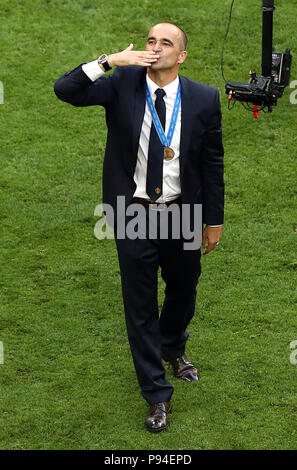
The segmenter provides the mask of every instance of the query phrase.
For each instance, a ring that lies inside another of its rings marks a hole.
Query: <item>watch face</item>
[[[101,63],[106,62],[108,57],[106,54],[101,55],[98,59],[98,62]]]

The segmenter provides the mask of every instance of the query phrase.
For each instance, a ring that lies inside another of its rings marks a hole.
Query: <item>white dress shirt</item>
[[[181,194],[180,179],[180,168],[179,164],[180,146],[181,116],[181,109],[179,109],[176,125],[170,146],[174,151],[174,155],[173,159],[168,161],[163,160],[163,182],[162,195],[155,201],[159,203],[177,199]],[[146,104],[144,118],[140,135],[136,167],[134,175],[134,180],[136,184],[136,190],[133,196],[149,199],[146,190],[146,180],[148,157],[149,140],[152,123],[152,118],[147,102]],[[167,135],[171,119],[180,78],[176,77],[174,81],[162,88],[165,93],[164,100],[166,107],[166,116],[165,135]],[[147,74],[146,80],[153,102],[157,99],[155,93],[159,86],[150,79]]]

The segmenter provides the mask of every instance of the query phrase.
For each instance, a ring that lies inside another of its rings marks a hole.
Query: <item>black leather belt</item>
[[[176,199],[162,203],[160,203],[154,202],[144,198],[143,198],[136,197],[132,199],[132,203],[137,203],[142,205],[146,208],[153,208],[157,209],[160,205],[161,206],[160,208],[165,206],[169,206],[174,203],[179,203],[181,202],[181,198],[180,197]]]

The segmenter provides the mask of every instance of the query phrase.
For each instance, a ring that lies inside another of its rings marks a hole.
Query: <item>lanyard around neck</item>
[[[170,147],[177,121],[180,106],[181,102],[181,87],[179,83],[176,97],[173,110],[170,124],[168,132],[166,136],[153,102],[148,86],[146,84],[146,98],[147,102],[152,118],[154,124],[158,135],[161,142],[165,147]]]

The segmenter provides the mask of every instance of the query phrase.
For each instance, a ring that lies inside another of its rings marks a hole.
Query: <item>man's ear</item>
[[[184,62],[188,54],[187,51],[182,51],[179,56],[178,63],[181,64]]]

